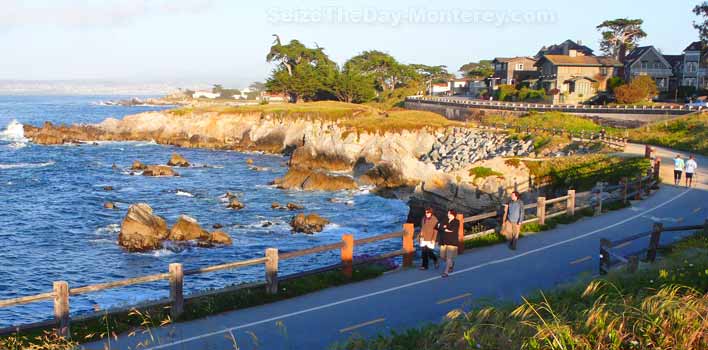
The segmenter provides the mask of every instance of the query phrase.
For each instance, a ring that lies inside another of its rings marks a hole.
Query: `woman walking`
[[[427,208],[421,223],[420,240],[420,244],[422,255],[422,261],[421,270],[427,270],[429,266],[429,260],[433,260],[434,265],[436,269],[439,267],[439,262],[434,251],[437,240],[438,220],[433,213],[432,208]]]
[[[453,271],[454,265],[454,260],[458,253],[458,246],[459,242],[458,235],[460,226],[460,222],[456,218],[457,214],[455,210],[450,209],[447,214],[447,223],[442,226],[441,233],[441,237],[440,258],[445,260],[446,264],[442,277],[447,277]]]

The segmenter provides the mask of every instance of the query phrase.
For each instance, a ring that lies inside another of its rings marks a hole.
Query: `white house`
[[[273,102],[285,102],[289,101],[289,98],[284,94],[280,94],[264,93],[260,96],[264,101]]]
[[[192,94],[192,98],[198,99],[199,98],[215,99],[219,97],[221,95],[218,93],[214,93],[210,91],[196,91]]]
[[[447,83],[436,83],[432,84],[431,90],[431,94],[434,95],[445,95],[449,94],[451,90],[450,88],[450,84],[446,82]]]

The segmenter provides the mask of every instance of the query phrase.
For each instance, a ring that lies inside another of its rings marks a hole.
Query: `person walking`
[[[684,170],[685,166],[685,164],[682,158],[681,157],[678,153],[674,159],[674,181],[676,186],[680,185],[682,174]]]
[[[698,165],[693,154],[691,154],[688,161],[686,161],[685,165],[685,169],[686,187],[692,187],[693,178],[694,178]]]
[[[519,236],[522,222],[524,221],[524,204],[520,197],[519,191],[513,191],[511,194],[511,201],[507,204],[505,206],[502,229],[504,234],[509,242],[509,249],[516,250],[517,243]]]
[[[440,252],[440,258],[446,261],[445,270],[442,274],[442,277],[447,277],[453,271],[454,265],[454,260],[458,253],[458,247],[459,241],[458,236],[460,225],[461,223],[456,218],[457,214],[455,210],[449,209],[447,215],[447,223],[443,225],[441,229]]]
[[[434,266],[437,270],[439,266],[439,262],[434,250],[437,241],[438,233],[438,227],[439,223],[431,208],[427,208],[421,223],[420,238],[420,243],[422,258],[422,264],[420,268],[422,270],[427,270],[429,266],[429,260],[433,259]]]

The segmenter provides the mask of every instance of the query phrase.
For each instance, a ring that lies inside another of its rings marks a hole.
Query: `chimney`
[[[569,49],[568,52],[568,56],[572,57],[576,57],[578,56],[577,54],[577,50],[573,49]]]
[[[582,44],[582,40],[578,40],[576,41],[579,46],[580,46],[584,45]]]

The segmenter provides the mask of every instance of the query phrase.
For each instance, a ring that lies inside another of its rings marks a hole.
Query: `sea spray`
[[[24,126],[16,120],[12,120],[6,127],[5,129],[0,132],[0,141],[15,142],[25,142],[29,141],[24,137]]]

